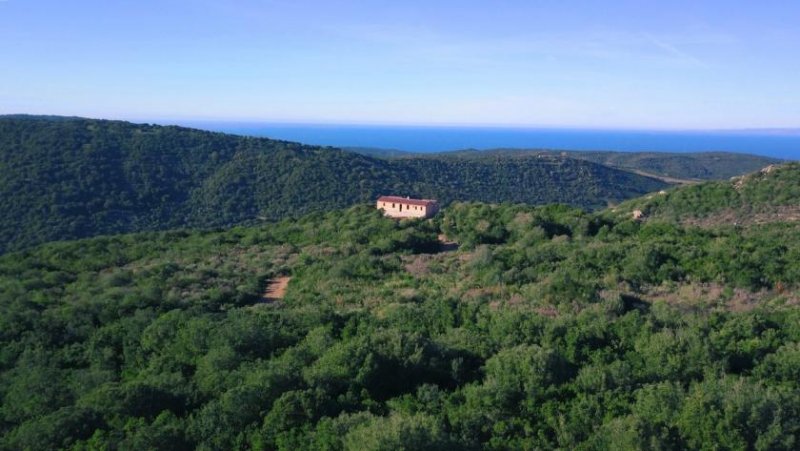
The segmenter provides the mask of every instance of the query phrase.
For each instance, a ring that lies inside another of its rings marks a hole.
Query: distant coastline
[[[259,136],[318,145],[393,149],[412,152],[435,152],[470,149],[513,148],[639,152],[645,151],[666,152],[701,152],[720,151],[751,154],[800,161],[800,130],[792,129],[679,131],[615,130],[551,128],[517,128],[485,127],[356,125],[255,123],[196,121],[174,121],[181,125],[242,135]]]

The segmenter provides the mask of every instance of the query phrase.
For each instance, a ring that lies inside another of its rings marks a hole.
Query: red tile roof
[[[377,201],[380,202],[385,202],[400,203],[410,205],[424,206],[428,206],[436,204],[436,200],[428,199],[416,199],[406,198],[398,196],[380,196]]]

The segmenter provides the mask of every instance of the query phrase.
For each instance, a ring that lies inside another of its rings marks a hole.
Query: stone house
[[[396,218],[429,218],[435,215],[439,210],[439,206],[436,200],[426,199],[413,199],[409,197],[389,196],[382,196],[377,199],[376,208],[384,211],[385,216]]]

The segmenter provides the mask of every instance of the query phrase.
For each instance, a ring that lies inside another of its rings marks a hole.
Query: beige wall
[[[433,216],[437,210],[435,206],[430,206],[430,207],[407,204],[400,202],[386,202],[378,201],[376,207],[383,210],[386,216],[398,218],[421,218]]]

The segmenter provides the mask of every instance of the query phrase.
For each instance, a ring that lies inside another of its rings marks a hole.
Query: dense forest
[[[727,184],[711,183],[675,189],[595,213],[563,205],[535,206],[454,202],[432,220],[390,220],[366,205],[271,223],[225,230],[151,232],[46,244],[0,258],[0,449],[322,449],[326,450],[453,449],[718,449],[791,450],[800,447],[800,222],[780,216],[764,223],[696,225],[665,213],[674,199],[693,198],[692,208],[713,210],[726,198],[726,210],[792,207],[800,202],[796,191],[762,198],[761,191],[800,185],[800,167],[788,164],[729,183],[738,197],[726,197]],[[284,298],[264,298],[264,290],[278,277],[291,277]],[[630,211],[652,202],[648,215],[634,221]],[[442,246],[440,234],[459,244]]]
[[[582,151],[535,149],[499,149],[478,150],[472,149],[447,152],[419,154],[391,149],[349,147],[345,149],[362,154],[387,159],[423,157],[428,158],[475,158],[482,159],[488,157],[498,158],[565,157],[588,161],[615,168],[657,176],[689,181],[726,179],[759,170],[769,165],[784,162],[774,158],[755,155],[725,152],[703,152],[681,153],[655,152]]]
[[[435,198],[446,204],[453,201],[516,202],[538,204],[561,202],[590,209],[598,208],[665,187],[664,182],[589,162],[563,157],[445,159],[423,158],[384,160],[330,148],[323,148],[261,138],[243,137],[183,128],[64,117],[0,116],[0,240],[0,252],[22,249],[41,242],[127,232],[170,229],[180,227],[207,228],[300,216],[309,212],[329,210],[372,201],[382,193]]]

